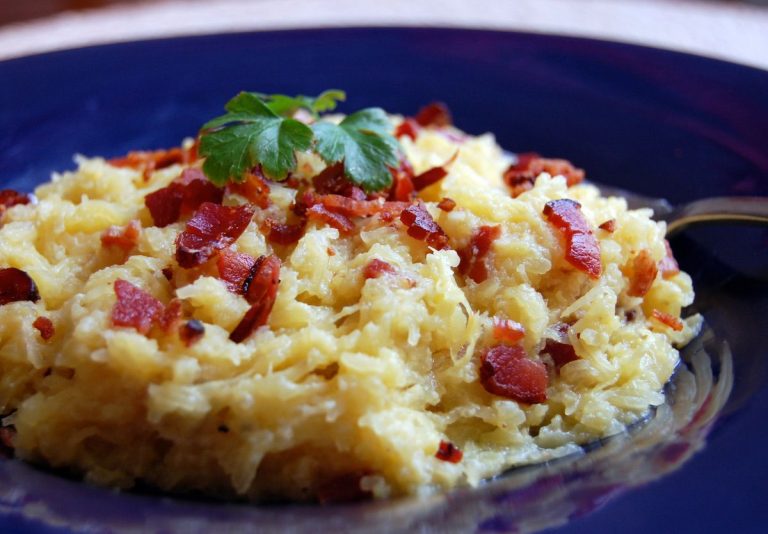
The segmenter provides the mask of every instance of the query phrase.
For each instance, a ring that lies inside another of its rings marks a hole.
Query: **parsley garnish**
[[[335,109],[337,102],[345,100],[345,92],[337,90],[328,90],[315,97],[242,92],[226,104],[227,113],[206,123],[201,129],[200,154],[206,157],[203,169],[207,177],[219,186],[230,180],[241,182],[249,170],[260,164],[264,173],[272,179],[282,180],[296,168],[296,152],[313,149],[328,165],[343,161],[345,174],[352,182],[361,186],[369,193],[390,186],[392,179],[388,168],[397,165],[399,145],[391,133],[391,125],[384,111],[379,108],[366,108],[344,118],[338,125],[321,119],[320,113]],[[299,108],[307,112],[316,120],[311,127],[291,117]]]

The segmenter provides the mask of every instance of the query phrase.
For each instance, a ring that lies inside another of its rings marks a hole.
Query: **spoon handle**
[[[763,224],[768,224],[768,197],[714,197],[694,201],[677,207],[663,217],[667,222],[667,236],[675,233],[693,224],[721,222],[741,222]]]

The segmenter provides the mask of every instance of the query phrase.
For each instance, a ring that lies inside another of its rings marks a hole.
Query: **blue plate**
[[[587,170],[589,178],[677,202],[708,196],[731,194],[768,195],[768,72],[678,53],[593,40],[502,32],[449,29],[358,28],[285,31],[181,38],[92,47],[0,62],[0,178],[4,187],[29,190],[53,171],[72,168],[72,154],[116,156],[133,149],[175,146],[184,136],[192,136],[203,121],[220,113],[224,101],[240,90],[312,94],[331,87],[345,88],[350,98],[341,111],[375,104],[407,115],[431,100],[443,100],[453,109],[456,124],[474,134],[492,130],[505,148],[568,158]],[[478,490],[461,491],[425,500],[410,499],[326,508],[307,506],[258,507],[169,498],[150,494],[119,494],[9,460],[0,460],[0,532],[116,531],[146,528],[168,531],[325,531],[329,530],[516,531],[559,525],[563,532],[764,532],[768,486],[766,365],[768,361],[768,234],[761,228],[719,227],[689,231],[672,242],[682,268],[693,275],[697,290],[696,310],[704,313],[717,339],[726,339],[734,350],[735,389],[705,448],[676,471],[639,489],[576,467],[579,461],[566,460],[541,477],[524,468]],[[654,472],[654,457],[647,457],[647,471]]]

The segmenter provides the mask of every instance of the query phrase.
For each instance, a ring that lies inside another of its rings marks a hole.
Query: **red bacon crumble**
[[[328,210],[323,204],[316,204],[307,209],[306,214],[309,219],[324,223],[338,230],[343,235],[350,234],[354,228],[354,223],[345,215]]]
[[[438,182],[447,176],[448,172],[447,168],[455,161],[458,156],[459,152],[458,149],[449,160],[444,163],[443,165],[431,168],[412,178],[413,185],[416,191],[420,191]]]
[[[451,212],[456,206],[456,202],[448,197],[444,197],[438,204],[437,207],[445,212]]]
[[[493,330],[492,334],[494,339],[498,341],[506,342],[510,344],[514,344],[523,339],[525,334],[525,328],[519,323],[510,319],[504,319],[494,315],[493,320]]]
[[[52,321],[48,318],[43,316],[38,316],[33,323],[33,327],[38,330],[43,340],[47,341],[52,338],[55,333],[55,328]]]
[[[616,220],[614,219],[610,219],[606,221],[601,224],[597,227],[609,233],[613,233],[615,231],[616,227]]]
[[[633,258],[631,266],[629,270],[629,287],[627,291],[628,295],[634,297],[644,297],[650,289],[656,277],[658,270],[656,263],[647,249],[643,249]]]
[[[546,202],[543,212],[548,221],[564,235],[566,242],[565,260],[575,268],[584,272],[594,279],[598,279],[602,273],[599,244],[583,215],[580,210],[581,205],[577,202],[567,198]]]
[[[403,156],[401,156],[398,168],[389,168],[393,178],[393,183],[388,196],[389,200],[401,202],[409,202],[413,199],[415,192],[413,181],[414,172],[410,162]]]
[[[169,332],[174,325],[181,319],[182,311],[182,302],[178,299],[173,299],[164,308],[157,321],[157,323],[164,332]]]
[[[238,343],[244,340],[259,327],[266,324],[276,299],[278,288],[281,262],[274,254],[269,256],[262,256],[257,259],[243,285],[246,300],[252,305],[238,325],[230,335],[230,340]]]
[[[226,247],[235,242],[244,231],[250,222],[254,212],[252,206],[223,206],[209,202],[204,202],[187,223],[185,230],[180,233],[176,241],[176,260],[182,268],[190,268],[203,264],[217,254],[218,250]]]
[[[244,285],[249,276],[257,260],[248,254],[239,253],[226,249],[220,252],[217,261],[217,265],[220,279],[224,282],[228,290],[236,294],[245,295],[245,290]]]
[[[145,204],[149,210],[156,226],[164,227],[195,211],[205,202],[219,204],[223,201],[224,190],[216,186],[206,178],[201,169],[195,168],[184,169],[179,177],[165,187],[147,195],[145,199]]]
[[[665,279],[671,278],[680,272],[679,266],[674,256],[669,242],[665,238],[666,256],[658,263],[658,270],[662,273],[662,277]]]
[[[467,275],[476,283],[481,283],[488,278],[488,271],[485,258],[489,252],[494,241],[500,237],[501,233],[501,227],[497,225],[493,226],[483,225],[474,232],[467,246],[457,251],[460,259],[460,263],[458,269],[460,274]]]
[[[684,327],[683,322],[678,318],[657,309],[653,309],[652,314],[652,318],[653,318],[676,331],[682,331]]]
[[[542,363],[528,359],[524,349],[519,345],[497,345],[486,350],[481,357],[480,380],[485,390],[492,394],[529,404],[544,403],[547,399],[547,393],[548,377],[546,367]]]
[[[169,266],[165,267],[161,270],[161,271],[164,277],[170,282],[173,278],[173,274],[174,276],[173,269]]]
[[[542,158],[537,153],[522,153],[517,155],[517,162],[511,165],[505,172],[503,178],[506,184],[510,187],[512,196],[516,197],[532,188],[536,178],[544,171],[552,176],[560,175],[565,176],[568,188],[583,181],[585,174],[583,170],[575,167],[567,160]]]
[[[29,204],[32,200],[32,195],[15,191],[10,189],[0,190],[0,214],[2,214],[6,209],[16,205],[22,205]]]
[[[4,305],[12,302],[25,301],[37,302],[40,298],[37,287],[33,279],[25,272],[19,269],[11,267],[0,269],[0,305]]]
[[[415,140],[418,135],[420,128],[419,124],[412,118],[409,117],[404,119],[402,123],[396,128],[394,134],[396,138],[404,137],[408,137]]]
[[[440,460],[452,463],[459,463],[463,457],[463,452],[451,442],[441,440],[437,451],[435,457]]]
[[[347,179],[344,173],[344,167],[342,162],[338,162],[327,167],[317,175],[312,178],[314,189],[321,195],[330,194],[352,198],[356,200],[365,200],[366,196],[364,192],[357,186]]]
[[[179,328],[179,334],[180,338],[186,347],[189,347],[201,339],[205,333],[204,325],[200,321],[193,319],[186,322],[181,326]]]
[[[363,275],[365,279],[379,278],[380,277],[387,274],[394,274],[396,271],[392,265],[385,261],[374,258],[367,264],[363,270]]]
[[[144,180],[148,180],[150,176],[154,171],[168,167],[175,164],[187,164],[197,160],[197,147],[196,143],[188,149],[177,147],[165,150],[147,151],[134,151],[130,152],[125,156],[108,160],[109,164],[115,167],[127,167],[143,171]]]
[[[113,324],[117,326],[133,327],[139,332],[145,335],[149,332],[154,324],[158,324],[162,320],[165,310],[164,305],[157,299],[126,280],[119,279],[114,282],[114,290],[118,300],[113,307],[111,316]]]
[[[305,233],[306,223],[306,219],[301,219],[298,223],[292,224],[287,224],[281,223],[270,218],[266,218],[262,229],[266,231],[266,240],[273,244],[284,245],[291,245],[297,243]]]
[[[444,127],[452,125],[452,119],[450,111],[444,103],[440,102],[433,102],[420,109],[414,119],[421,127]]]
[[[268,208],[271,202],[269,196],[270,192],[270,188],[259,166],[247,174],[243,182],[237,183],[231,183],[227,186],[229,192],[237,194],[245,198],[262,209]]]
[[[103,247],[117,247],[122,249],[127,252],[136,247],[141,230],[141,226],[139,220],[134,220],[124,227],[115,226],[111,226],[101,234],[101,242]]]
[[[361,489],[361,479],[370,473],[364,472],[357,472],[343,475],[336,477],[321,485],[317,491],[317,499],[319,503],[324,505],[338,503],[343,503],[356,502],[371,499],[374,495],[368,490]]]
[[[448,238],[442,229],[432,218],[430,214],[422,203],[418,203],[409,206],[400,213],[400,220],[407,228],[407,234],[415,239],[424,241],[429,245],[438,250],[446,248],[448,243]]]
[[[579,359],[572,344],[568,340],[568,331],[570,326],[564,323],[560,323],[554,327],[557,334],[557,338],[548,338],[545,343],[542,353],[546,353],[550,355],[557,369],[570,362]]]

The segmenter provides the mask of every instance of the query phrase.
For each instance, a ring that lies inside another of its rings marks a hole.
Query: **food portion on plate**
[[[677,349],[697,334],[701,317],[681,318],[681,309],[693,301],[692,281],[679,268],[650,209],[628,210],[624,199],[602,197],[596,187],[582,183],[585,173],[566,161],[505,153],[490,134],[471,136],[454,127],[446,107],[432,103],[413,117],[391,116],[373,107],[345,116],[331,114],[344,92],[328,91],[316,98],[242,93],[227,103],[227,113],[205,124],[198,137],[175,149],[132,153],[114,160],[77,157],[78,170],[56,175],[31,195],[3,190],[0,239],[0,439],[19,458],[84,475],[88,481],[120,488],[143,484],[174,492],[197,491],[222,498],[332,502],[432,492],[479,483],[510,468],[564,456],[584,444],[620,432],[664,401],[663,388],[680,360]]]

